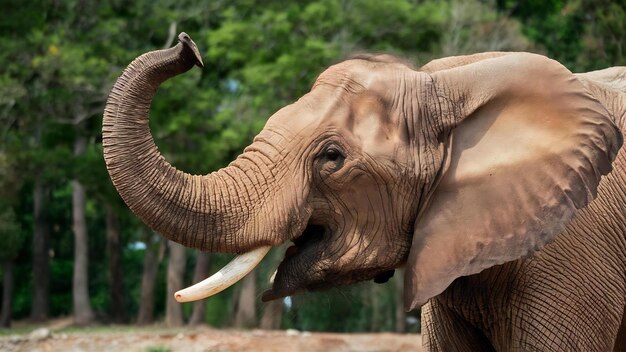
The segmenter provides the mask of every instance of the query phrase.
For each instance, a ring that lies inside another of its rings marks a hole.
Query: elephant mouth
[[[255,268],[270,250],[272,246],[263,246],[238,256],[216,273],[204,280],[189,287],[175,293],[175,299],[180,302],[189,302],[209,297],[233,285]],[[315,248],[329,232],[325,226],[317,224],[309,223],[300,235],[292,239],[293,245],[288,248],[285,253],[285,257],[279,266],[279,273],[281,268],[294,262],[307,263],[306,258],[299,257],[310,257],[312,253],[316,252]],[[265,301],[287,296],[296,293],[294,289],[284,289],[276,290],[276,284],[274,288],[269,290],[263,296]]]
[[[270,280],[271,288],[263,292],[261,299],[265,302],[278,299],[298,293],[307,289],[313,289],[309,285],[305,285],[303,279],[308,276],[309,268],[305,267],[316,262],[316,258],[319,253],[319,248],[324,239],[330,235],[330,230],[324,225],[309,223],[301,234],[291,240],[293,244],[287,248],[283,258],[276,271]],[[297,272],[303,275],[297,275],[298,279],[294,279],[289,276]]]
[[[295,255],[309,246],[319,242],[323,239],[325,234],[326,234],[327,230],[324,226],[315,224],[308,224],[302,234],[296,238],[292,239],[293,245],[288,248],[285,253],[285,260],[294,257]]]
[[[264,292],[261,298],[263,302],[279,299],[306,291],[314,291],[325,290],[340,285],[373,279],[377,283],[386,283],[394,274],[394,268],[367,268],[355,270],[340,270],[331,267],[336,261],[321,258],[328,249],[323,243],[332,236],[332,230],[323,225],[309,223],[301,235],[291,240],[294,244],[286,249],[284,258],[270,280],[272,287]]]
[[[309,223],[301,235],[291,240],[294,244],[285,251],[285,257],[270,280],[272,287],[264,292],[261,297],[263,302],[279,299],[301,293],[305,291],[316,291],[329,289],[339,285],[343,285],[361,281],[372,280],[378,284],[386,283],[394,274],[394,268],[384,267],[373,267],[351,270],[332,268],[335,260],[322,259],[323,253],[328,251],[324,244],[324,240],[328,240],[332,235],[332,230],[325,226]]]

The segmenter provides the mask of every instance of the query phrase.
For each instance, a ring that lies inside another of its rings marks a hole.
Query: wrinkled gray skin
[[[524,350],[564,350],[604,351],[624,345],[624,307],[626,292],[626,179],[622,134],[626,129],[625,68],[617,68],[575,76],[555,61],[536,55],[520,53],[489,53],[435,60],[418,71],[391,56],[371,56],[341,62],[322,73],[308,94],[273,115],[251,145],[227,167],[209,175],[195,176],[174,169],[157,151],[149,131],[147,114],[154,93],[162,81],[202,64],[197,47],[184,32],[177,47],[142,55],[127,68],[112,90],[106,106],[103,125],[104,155],[112,181],[127,204],[144,222],[171,240],[202,250],[241,253],[263,246],[295,241],[280,265],[273,287],[264,294],[264,300],[374,278],[384,282],[394,268],[405,266],[405,305],[408,310],[423,306],[423,333],[426,349],[435,351]]]

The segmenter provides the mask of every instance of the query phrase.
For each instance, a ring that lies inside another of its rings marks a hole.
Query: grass
[[[26,335],[28,334],[40,326],[33,324],[31,325],[22,325],[13,327],[8,329],[6,328],[0,328],[0,337],[16,335]]]
[[[145,352],[168,352],[172,351],[168,348],[163,346],[150,346],[145,349]]]

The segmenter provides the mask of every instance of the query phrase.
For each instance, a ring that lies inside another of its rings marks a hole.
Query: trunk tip
[[[187,33],[183,32],[181,32],[178,37],[179,41],[183,44],[185,48],[191,50],[195,60],[194,64],[201,68],[205,66],[204,65],[199,51],[195,43]]]

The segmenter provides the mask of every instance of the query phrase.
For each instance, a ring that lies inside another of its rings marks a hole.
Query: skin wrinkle
[[[180,172],[173,172],[173,179],[170,184],[179,185],[183,185],[183,187],[173,187],[168,189],[170,193],[166,193],[166,197],[172,200],[173,210],[172,216],[180,226],[181,228],[188,229],[187,224],[187,217],[191,214],[186,209],[185,204],[182,202],[183,198],[181,194],[186,189],[183,178]],[[180,242],[183,235],[182,231],[181,233],[175,234],[173,237],[175,241]],[[173,225],[167,228],[167,233],[175,233],[174,227]]]
[[[192,175],[190,185],[185,189],[189,189],[189,198],[187,198],[190,203],[189,205],[191,209],[196,209],[196,201],[198,201],[201,199],[196,199],[197,190],[196,177]],[[198,247],[198,241],[199,233],[198,228],[200,221],[196,221],[186,226],[192,229],[193,237],[191,241],[194,247]]]
[[[240,242],[244,239],[237,236],[230,236],[231,242],[230,244],[237,254],[241,252],[241,247]],[[232,199],[238,192],[235,190],[233,190],[230,182],[225,182],[225,186],[223,188],[226,192],[227,199]],[[224,169],[222,169],[222,174],[224,178],[229,178],[233,183],[237,181]],[[235,208],[236,209],[230,208],[228,210],[230,214],[236,214],[239,213],[239,209]],[[246,226],[241,226],[241,221],[237,221],[235,227],[237,229],[241,229]],[[238,216],[235,215],[235,219],[236,217],[238,220]]]
[[[175,181],[176,172],[172,169],[166,169],[163,173],[165,182],[156,189],[162,189],[162,194],[164,199],[168,199],[167,203],[171,204],[171,193],[170,189],[177,185],[174,181]],[[163,216],[167,208],[163,207],[164,208],[157,208],[161,214],[157,214],[157,217],[155,219],[156,223],[155,228],[160,228],[162,225],[163,229],[161,232],[167,233],[171,233],[171,229],[174,221],[178,222],[178,218],[173,218],[173,221],[169,221],[168,216]],[[180,233],[174,233],[172,237],[176,239],[180,236]],[[176,207],[173,211],[176,216]],[[149,185],[147,182],[143,184]]]
[[[212,202],[212,197],[217,195],[217,192],[209,192],[207,185],[206,178],[199,178],[199,182],[202,189],[201,196],[203,200],[201,207],[201,209],[208,209],[210,204],[217,204],[217,201]],[[204,221],[203,228],[214,228],[216,227],[214,223],[216,219],[211,219],[208,217],[204,217]],[[202,248],[208,248],[207,234],[203,234],[202,239]]]
[[[254,162],[250,155],[252,152],[248,153],[244,153],[241,157],[242,160],[248,160],[251,166],[246,172],[245,170],[246,177],[252,186],[261,183],[257,175],[264,175],[265,173],[262,168],[257,164],[259,163]],[[266,197],[265,193],[256,197],[258,200],[263,201]],[[265,188],[261,191],[268,192]],[[256,171],[251,169],[256,167]],[[254,177],[254,180],[251,178]]]
[[[271,176],[274,178],[277,176],[274,172],[273,162],[274,162],[270,155],[265,152],[260,148],[253,148],[255,149],[250,149],[249,152],[253,152],[260,156],[262,156],[258,159],[262,161],[264,165],[267,169]],[[267,146],[271,146],[271,144],[266,144]]]
[[[260,187],[254,185],[260,185],[261,183],[257,177],[257,175],[263,175],[262,170],[249,156],[246,156],[241,158],[247,160],[248,160],[252,166],[247,170],[241,169],[243,175],[241,177],[248,181],[245,182],[247,194],[248,194],[252,197],[250,199],[255,202],[261,202],[261,206],[265,201],[266,197],[262,197],[258,195],[257,191]],[[248,189],[249,186],[253,189],[254,198]],[[256,168],[260,172],[251,171],[252,167]],[[251,174],[254,178],[254,181],[251,176]],[[250,172],[247,171],[250,170]]]
[[[331,191],[332,202],[329,198],[329,204],[333,204],[333,213],[340,214],[340,221],[334,223],[338,226],[331,230],[330,236],[339,236],[340,234],[351,233],[355,233],[357,228],[352,228],[348,229],[344,227],[350,224],[353,226],[358,222],[358,214],[351,214],[351,210],[347,204],[343,202],[343,198],[333,196]],[[328,243],[328,247],[324,256],[328,258],[340,258],[345,249],[339,244],[339,240]],[[350,240],[354,238],[353,236],[349,236]]]
[[[262,193],[259,195],[259,199],[263,199],[262,202],[265,202],[265,199],[270,199],[272,194],[277,191],[278,186],[277,185],[281,183],[283,178],[280,175],[278,178],[272,177],[272,182],[268,182],[262,177],[258,178],[255,174],[255,179],[258,183],[257,184],[266,186],[261,189]],[[270,174],[270,175],[274,174],[271,171],[269,166],[263,161],[262,166],[258,165],[261,163],[253,163],[261,171],[260,175]]]
[[[193,179],[195,194],[196,199],[193,205],[195,207],[198,209],[206,209],[205,199],[203,196],[203,192],[205,191],[201,176],[194,175]],[[197,234],[194,240],[196,248],[204,248],[204,234],[201,233],[201,229],[206,227],[206,217],[204,217],[199,221],[195,221],[194,232]]]
[[[384,187],[387,192],[385,192],[388,197],[383,196],[382,187],[378,189],[378,196],[381,201],[386,198],[392,198],[388,190],[388,184],[382,180],[387,179],[382,174],[381,176],[377,170],[386,170],[378,165],[376,165],[375,159],[366,154],[364,158],[368,159],[371,164],[376,166],[368,167],[368,171],[377,179],[379,185]],[[383,214],[382,218],[393,219],[397,218],[392,214],[388,214],[387,212],[392,210],[392,208],[384,208],[380,210],[384,213]],[[382,222],[376,221],[375,234],[381,233],[380,228],[385,226]],[[399,234],[388,233],[386,240],[393,240],[392,236],[397,237]],[[372,209],[376,209],[376,203],[372,203],[372,201],[369,197],[370,207]],[[392,224],[394,228],[398,228],[397,224]],[[373,217],[377,220],[381,217]],[[387,177],[391,177],[390,175],[386,175]],[[369,249],[369,247],[365,249]]]
[[[224,209],[227,207],[224,196],[225,190],[225,185],[222,178],[220,173],[217,173],[218,177],[216,177],[216,189],[219,194],[218,200],[220,209]],[[216,225],[221,228],[223,225],[223,218],[220,214],[216,218]],[[215,248],[217,244],[217,239],[215,236],[211,236],[212,244],[211,248]],[[226,245],[232,245],[231,240],[227,239]]]
[[[256,202],[257,198],[252,195],[254,194],[250,192],[249,186],[254,186],[249,182],[240,182],[245,179],[250,181],[245,172],[238,164],[234,164],[231,169],[225,169],[224,173],[233,180],[233,184],[238,185],[237,193],[239,194],[242,188],[245,192],[246,198],[252,202]],[[241,211],[245,212],[249,210],[247,204],[243,204],[242,207],[243,209]],[[238,171],[236,177],[232,175],[230,170],[234,171]],[[252,188],[255,189],[255,187]]]

